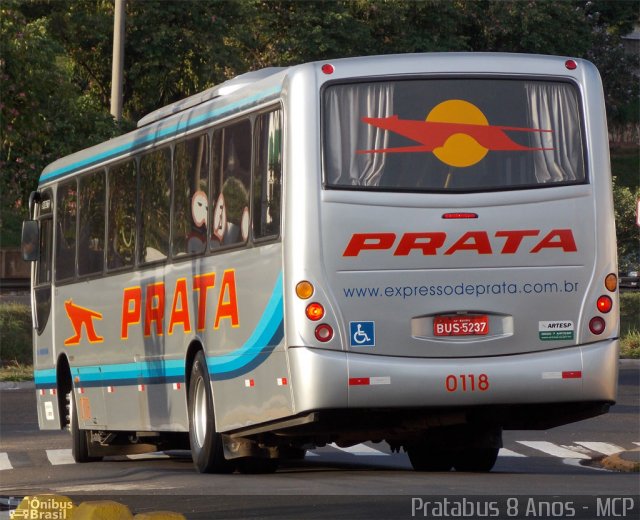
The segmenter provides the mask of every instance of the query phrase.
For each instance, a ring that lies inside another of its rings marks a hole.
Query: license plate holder
[[[433,335],[437,337],[462,336],[481,336],[488,335],[489,331],[489,320],[488,315],[453,315],[449,316],[438,316],[434,317],[433,326]]]

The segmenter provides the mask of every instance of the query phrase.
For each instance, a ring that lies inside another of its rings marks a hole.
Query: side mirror
[[[23,260],[30,262],[36,261],[40,258],[39,243],[39,222],[35,220],[27,220],[23,222],[21,248]]]

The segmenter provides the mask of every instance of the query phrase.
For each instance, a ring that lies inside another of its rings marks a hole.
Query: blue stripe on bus
[[[221,380],[230,379],[247,372],[262,362],[281,341],[283,337],[284,321],[282,275],[281,271],[264,313],[253,332],[243,346],[231,353],[207,358],[208,369],[214,380]]]
[[[251,371],[265,361],[276,346],[280,344],[284,336],[283,291],[281,271],[265,310],[252,334],[240,348],[228,354],[207,357],[207,364],[213,380],[227,380]],[[184,360],[159,360],[117,364],[75,367],[71,369],[73,379],[80,378],[75,387],[99,387],[162,383],[185,382],[185,367]],[[37,389],[56,388],[56,369],[34,370],[35,385]]]
[[[159,139],[164,138],[172,134],[192,130],[226,114],[245,108],[279,94],[281,90],[281,86],[275,86],[270,89],[260,92],[253,96],[248,97],[198,116],[157,131],[125,144],[113,148],[47,173],[43,173],[39,179],[40,184],[71,172],[127,153],[131,153],[140,148]]]
[[[55,388],[56,386],[56,369],[34,370],[34,379],[36,389]]]

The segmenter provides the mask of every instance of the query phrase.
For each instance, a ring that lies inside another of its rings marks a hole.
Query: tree
[[[0,239],[3,244],[16,242],[20,221],[26,214],[29,193],[36,187],[38,177],[45,165],[57,158],[117,134],[119,130],[108,113],[103,112],[90,97],[84,96],[69,80],[69,64],[60,47],[48,34],[46,18],[29,19],[21,11],[22,3],[12,0],[4,2],[0,11],[0,38],[2,53],[0,60],[0,78],[3,85],[0,128],[0,168],[3,172],[0,181],[2,232]]]

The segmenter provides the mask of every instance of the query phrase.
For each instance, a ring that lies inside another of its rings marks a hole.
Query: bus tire
[[[67,396],[69,411],[69,427],[72,439],[72,455],[75,462],[79,463],[96,462],[102,460],[102,457],[89,456],[90,434],[90,430],[83,430],[79,428],[78,414],[77,409],[75,396],[73,390]]]
[[[457,455],[454,464],[456,471],[469,472],[489,472],[494,466],[498,456],[499,448],[487,447],[485,448],[479,448],[463,450]]]
[[[415,471],[436,472],[445,472],[450,471],[453,466],[454,455],[450,450],[442,449],[436,449],[432,447],[424,445],[414,445],[407,448],[407,452],[411,463]]]
[[[204,355],[201,351],[196,354],[192,368],[188,396],[189,437],[192,456],[194,464],[199,473],[231,473],[234,467],[224,458],[222,438],[220,434],[216,431],[215,424],[213,402],[209,375]]]

